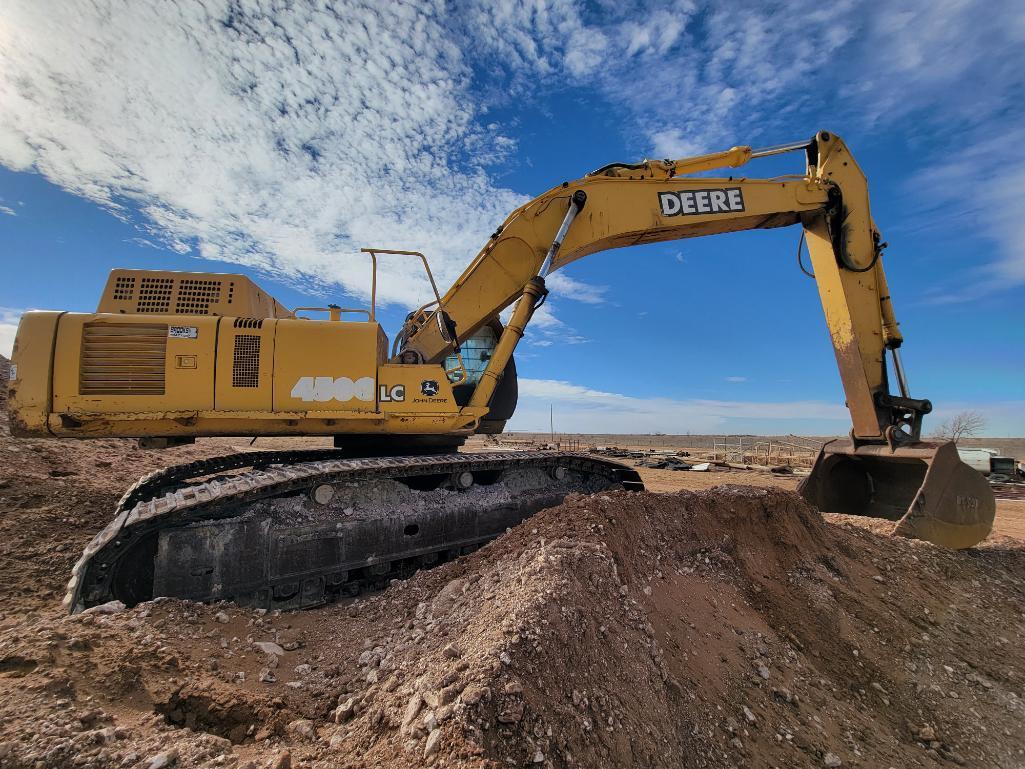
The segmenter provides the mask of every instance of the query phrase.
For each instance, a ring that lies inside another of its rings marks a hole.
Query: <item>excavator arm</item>
[[[537,304],[546,294],[545,275],[586,255],[613,248],[801,223],[852,421],[851,440],[827,443],[801,493],[823,510],[884,517],[897,521],[895,532],[958,548],[973,545],[988,534],[995,510],[994,499],[983,478],[959,461],[954,445],[921,442],[922,417],[933,409],[929,400],[911,398],[899,353],[902,342],[883,269],[881,238],[871,216],[866,178],[841,138],[823,130],[807,142],[760,150],[742,147],[689,159],[610,165],[548,191],[514,211],[436,305],[413,313],[401,333],[396,362],[438,362],[513,302],[517,304],[465,411],[483,414]],[[772,179],[710,178],[693,174],[723,167],[738,167],[755,158],[797,150],[806,152],[805,175]],[[886,353],[890,350],[899,393],[890,391]]]
[[[514,211],[442,298],[441,307],[415,313],[403,331],[403,351],[427,362],[438,362],[491,318],[525,294],[543,290],[537,279],[589,254],[620,247],[802,223],[853,423],[855,437],[882,442],[891,428],[899,428],[918,439],[921,415],[930,411],[928,402],[909,399],[904,385],[898,398],[889,394],[885,351],[898,349],[902,341],[894,316],[881,260],[882,244],[870,214],[866,179],[843,142],[836,136],[822,131],[809,142],[756,152],[746,147],[684,160],[611,165],[545,193]],[[711,178],[689,175],[713,168],[741,165],[754,157],[805,148],[809,162],[804,177],[783,179]],[[491,370],[497,376],[504,365],[496,353]],[[509,335],[518,341],[518,331],[510,324]],[[481,392],[476,403],[487,403]]]

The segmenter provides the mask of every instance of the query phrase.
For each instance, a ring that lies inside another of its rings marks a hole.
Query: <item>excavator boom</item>
[[[922,418],[932,410],[930,400],[912,397],[899,353],[902,342],[883,268],[883,241],[871,215],[866,177],[840,138],[823,130],[807,141],[759,150],[741,147],[688,159],[609,164],[537,196],[509,215],[447,292],[439,292],[423,254],[389,249],[366,249],[375,267],[381,258],[419,258],[426,270],[435,299],[410,314],[390,350],[375,309],[298,308],[327,314],[327,320],[309,320],[281,306],[243,276],[122,271],[112,273],[97,313],[27,313],[16,337],[9,403],[14,434],[27,436],[136,437],[164,446],[206,435],[333,435],[339,452],[315,457],[284,453],[217,460],[159,474],[128,494],[114,520],[86,552],[69,587],[68,604],[75,609],[113,598],[135,601],[162,594],[286,607],[311,605],[390,574],[473,548],[523,517],[572,491],[642,487],[633,470],[572,455],[494,458],[448,453],[474,432],[499,432],[516,404],[514,350],[547,291],[546,275],[591,253],[638,244],[800,224],[853,424],[849,439],[827,443],[799,491],[822,510],[891,519],[894,532],[956,548],[973,546],[989,533],[996,506],[984,478],[961,463],[953,445],[922,442]],[[803,151],[804,174],[770,179],[697,175],[719,168],[738,168],[761,156]],[[357,521],[344,518],[353,509],[366,510]],[[507,324],[498,315],[515,304]],[[890,391],[891,364],[898,390]]]

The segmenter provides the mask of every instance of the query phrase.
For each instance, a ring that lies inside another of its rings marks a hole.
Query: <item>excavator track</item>
[[[267,609],[306,608],[388,585],[388,581],[475,550],[539,510],[558,504],[570,492],[592,493],[611,488],[644,489],[636,470],[587,454],[543,452],[505,452],[369,458],[337,458],[340,452],[329,450],[252,452],[202,460],[161,470],[142,478],[121,498],[112,521],[91,541],[73,570],[64,603],[72,613],[116,599],[130,605],[164,595],[202,601],[226,600]]]

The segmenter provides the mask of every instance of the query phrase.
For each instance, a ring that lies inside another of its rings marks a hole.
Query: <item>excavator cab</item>
[[[885,444],[857,445],[853,440],[833,440],[823,446],[809,476],[797,489],[804,498],[824,512],[873,517],[893,521],[895,525],[890,533],[923,540],[954,549],[971,547],[983,540],[990,532],[995,514],[995,500],[987,482],[981,474],[962,462],[953,442],[916,442],[892,447]]]

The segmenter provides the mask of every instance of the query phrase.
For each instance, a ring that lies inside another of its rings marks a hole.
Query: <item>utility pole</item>
[[[554,405],[550,403],[550,425],[551,443],[553,448],[555,447],[554,430]]]

